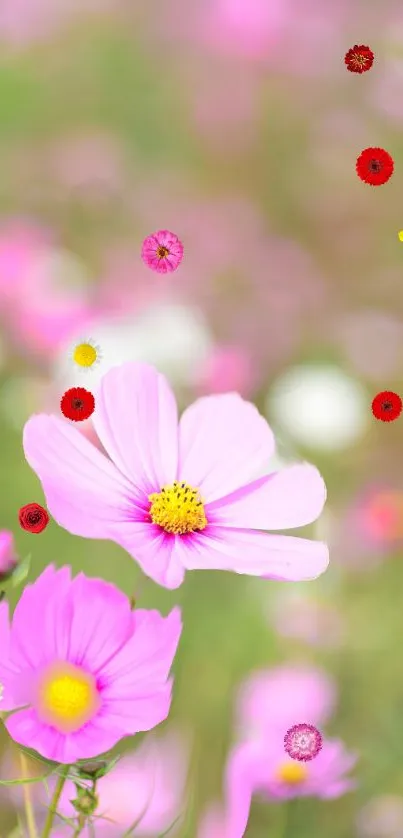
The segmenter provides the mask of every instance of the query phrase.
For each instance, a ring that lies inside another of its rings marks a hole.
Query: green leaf
[[[12,587],[15,588],[21,585],[26,579],[29,573],[31,562],[31,554],[30,554],[20,562],[16,567],[12,575],[11,580]]]
[[[53,770],[44,775],[31,778],[8,780],[0,780],[0,786],[13,786],[17,785],[30,784],[40,782],[44,780],[55,772]]]

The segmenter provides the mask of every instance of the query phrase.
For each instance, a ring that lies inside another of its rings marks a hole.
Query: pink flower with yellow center
[[[243,743],[234,748],[229,757],[226,770],[225,828],[222,833],[223,838],[243,838],[247,827],[252,799],[255,793],[269,801],[283,801],[298,797],[316,797],[324,799],[335,799],[356,787],[355,781],[346,776],[356,762],[356,756],[346,750],[344,744],[337,740],[324,740],[322,749],[312,761],[307,763],[295,762],[284,754],[284,747],[281,736],[273,733],[268,737],[263,737],[259,741]]]
[[[11,737],[21,745],[34,749],[45,758],[62,763],[73,763],[80,759],[88,759],[108,751],[123,737],[151,729],[166,718],[170,709],[172,681],[168,676],[181,633],[180,611],[176,608],[165,619],[157,611],[131,610],[129,600],[113,585],[98,579],[90,579],[81,574],[72,580],[68,566],[58,570],[50,565],[34,583],[26,587],[16,608],[10,625],[7,604],[0,603],[0,679],[4,692],[1,710],[18,710],[4,722]]]
[[[175,398],[165,378],[149,365],[130,361],[110,370],[101,380],[92,421],[105,455],[63,419],[46,415],[33,416],[24,427],[24,456],[41,480],[50,514],[63,528],[82,537],[114,540],[129,552],[148,576],[167,588],[177,588],[183,581],[186,569],[215,569],[291,581],[314,579],[328,568],[328,551],[325,543],[263,532],[304,526],[319,517],[326,499],[326,487],[317,469],[305,462],[253,480],[253,476],[274,453],[273,433],[254,405],[234,393],[203,397],[186,409],[179,422]]]

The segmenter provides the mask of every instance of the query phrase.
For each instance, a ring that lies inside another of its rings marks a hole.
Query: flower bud
[[[97,809],[99,802],[98,797],[91,789],[78,786],[76,786],[77,794],[77,798],[70,801],[71,803],[79,814],[87,817],[91,816]]]
[[[13,534],[8,531],[4,530],[0,532],[0,582],[9,578],[17,565],[17,557],[15,551]]]

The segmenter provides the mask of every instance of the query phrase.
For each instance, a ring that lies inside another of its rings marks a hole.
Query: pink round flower
[[[181,632],[180,610],[175,608],[166,619],[155,611],[131,610],[129,599],[112,584],[80,574],[72,580],[68,566],[57,571],[51,564],[34,583],[26,587],[17,605],[10,626],[7,603],[0,603],[0,681],[4,690],[3,710],[18,710],[4,722],[11,737],[21,745],[34,749],[43,757],[61,763],[72,763],[97,756],[109,750],[123,737],[153,728],[168,716],[171,700],[172,680],[168,677]]]
[[[156,272],[165,274],[166,273],[175,271],[179,266],[183,258],[183,254],[184,250],[183,245],[177,236],[167,230],[161,230],[147,237],[143,242],[141,256],[146,265]]]
[[[305,762],[314,759],[322,748],[322,735],[315,726],[304,723],[295,725],[288,730],[284,738],[284,744],[285,750],[292,759]]]
[[[93,415],[93,425],[108,457],[104,455],[68,423],[56,416],[38,415],[31,417],[24,429],[24,449],[27,460],[42,482],[49,512],[59,525],[82,537],[113,540],[126,549],[138,562],[145,573],[165,587],[175,588],[182,584],[186,569],[231,570],[238,573],[295,581],[314,579],[326,570],[328,563],[328,551],[325,543],[263,532],[304,526],[319,517],[326,499],[326,487],[317,469],[308,464],[294,465],[253,480],[257,469],[274,454],[274,439],[270,427],[254,406],[233,393],[201,398],[185,411],[179,423],[175,398],[165,378],[146,363],[127,362],[108,371],[102,379],[97,395],[97,409]]]

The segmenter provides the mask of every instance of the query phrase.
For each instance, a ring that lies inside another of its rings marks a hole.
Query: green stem
[[[67,778],[70,766],[66,764],[60,772],[53,796],[50,804],[41,838],[49,838],[53,825],[54,819],[63,789],[65,782]]]
[[[37,832],[34,813],[31,792],[30,784],[23,784],[24,807],[26,820],[29,838],[37,838]],[[27,759],[24,753],[20,750],[19,755],[23,780],[28,779],[29,775]]]

